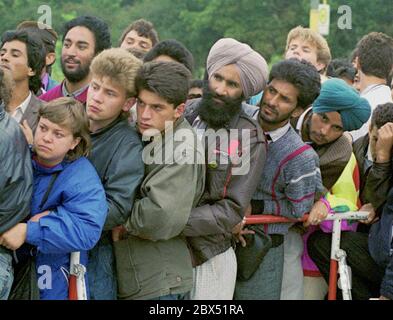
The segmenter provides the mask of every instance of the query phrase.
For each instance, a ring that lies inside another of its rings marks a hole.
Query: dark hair
[[[66,23],[64,27],[63,39],[62,40],[63,42],[69,30],[73,29],[72,28],[80,26],[85,27],[91,31],[94,35],[95,39],[95,56],[102,51],[111,47],[111,40],[110,31],[108,26],[106,22],[97,17],[91,16],[80,16]]]
[[[382,127],[384,125],[389,122],[393,122],[393,103],[388,102],[390,103],[381,104],[376,107],[372,114],[371,121],[371,126],[375,127],[378,129]]]
[[[138,95],[142,90],[146,90],[156,94],[167,101],[168,103],[172,104],[176,107],[187,100],[187,98],[189,87],[189,80],[191,76],[190,72],[181,64],[174,62],[168,62],[153,61],[144,64],[138,71],[135,82]]]
[[[195,79],[190,81],[190,87],[189,85],[190,90],[192,88],[199,88],[203,89],[205,82],[204,80]]]
[[[393,67],[393,38],[390,37],[383,33],[377,32],[372,32],[365,36],[358,42],[357,47],[357,54],[360,67],[361,70],[364,74],[374,76],[383,79],[387,80],[391,71]]]
[[[37,93],[40,89],[42,85],[41,78],[41,72],[45,65],[46,50],[42,41],[38,37],[23,30],[19,31],[11,30],[13,31],[7,31],[3,34],[1,42],[1,48],[6,42],[17,41],[25,42],[28,60],[28,65],[32,70],[36,74],[29,78],[29,88],[33,93]]]
[[[340,78],[346,78],[352,81],[354,81],[357,71],[355,67],[353,66],[351,62],[346,59],[335,59],[333,60],[332,60],[327,69],[327,73],[325,74],[329,77]]]
[[[320,76],[316,68],[310,63],[304,60],[300,61],[296,59],[293,58],[281,61],[273,65],[269,78],[269,84],[274,79],[284,81],[292,84],[298,89],[299,93],[297,101],[297,105],[304,109],[311,105],[318,96],[321,88],[321,81]]]
[[[176,61],[182,64],[192,73],[194,65],[194,60],[193,56],[189,50],[180,42],[174,39],[165,40],[160,42],[156,45],[146,54],[144,58],[144,62],[152,61],[158,57],[162,55],[166,55],[170,57]]]
[[[34,21],[24,21],[17,26],[17,30],[25,30],[34,34],[42,40],[47,51],[47,53],[55,53],[56,51],[56,44],[58,37],[58,35],[55,30],[54,30],[49,26],[45,24]]]
[[[121,37],[119,42],[119,46],[121,45],[127,35],[130,31],[135,30],[139,36],[147,38],[151,40],[152,42],[152,46],[155,46],[159,41],[158,34],[156,30],[154,28],[154,24],[149,21],[142,19],[140,19],[135,21],[126,28],[123,33]]]
[[[126,50],[132,54],[133,54],[133,56],[141,60],[143,60],[147,52],[139,48],[133,47],[129,47],[124,49]]]

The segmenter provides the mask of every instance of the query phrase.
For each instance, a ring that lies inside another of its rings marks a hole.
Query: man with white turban
[[[206,180],[205,191],[196,208],[192,209],[184,234],[187,238],[193,259],[194,273],[194,280],[191,300],[229,300],[233,298],[237,269],[236,257],[232,247],[234,234],[239,234],[243,226],[243,218],[259,181],[264,166],[266,155],[265,141],[260,126],[242,110],[242,101],[264,89],[268,78],[268,69],[264,58],[248,46],[233,39],[221,39],[212,47],[207,60],[207,68],[209,76],[209,84],[204,89],[203,98],[191,100],[192,110],[198,115],[193,123],[193,127],[198,130],[198,136],[205,142]],[[215,135],[217,130],[221,130],[219,137]]]
[[[266,85],[269,73],[267,64],[264,58],[247,44],[241,43],[234,39],[228,38],[224,38],[216,42],[211,49],[207,59],[207,70],[209,87],[214,90],[216,94],[222,97],[224,96],[234,98],[233,84],[224,82],[225,87],[217,87],[216,72],[223,68],[229,68],[234,71],[239,80],[239,85],[235,94],[240,93],[238,97],[242,102],[261,92]],[[191,124],[198,115],[200,105],[194,100],[187,104],[185,115]],[[249,105],[243,102],[242,107],[247,115],[254,117],[259,109],[257,107]],[[209,92],[208,87],[203,91]]]

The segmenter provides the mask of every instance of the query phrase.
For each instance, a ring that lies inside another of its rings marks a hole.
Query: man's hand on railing
[[[246,245],[246,241],[243,236],[243,235],[248,234],[254,234],[255,232],[246,228],[247,229],[243,229],[245,225],[246,221],[246,217],[244,217],[244,219],[237,225],[233,228],[232,232],[234,236],[236,243],[240,243],[244,248]]]
[[[307,227],[311,225],[317,225],[321,223],[328,215],[329,211],[327,207],[323,201],[319,200],[313,205],[313,206],[309,214],[307,221],[304,222],[304,226]]]
[[[246,228],[244,230],[244,225],[245,227],[247,217],[251,215],[252,211],[252,208],[250,204],[246,209],[245,216],[241,222],[233,228],[232,232],[234,235],[236,243],[240,243],[242,247],[245,247],[246,245],[246,241],[243,235],[250,234],[255,234],[255,232]]]
[[[371,224],[379,220],[379,217],[376,216],[376,213],[371,203],[367,203],[360,208],[359,211],[364,211],[369,212],[368,218],[366,220],[362,220],[358,221],[366,225]]]

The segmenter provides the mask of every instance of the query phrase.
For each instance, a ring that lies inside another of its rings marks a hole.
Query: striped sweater
[[[267,157],[261,179],[253,198],[255,200],[263,200],[264,204],[263,214],[270,214],[292,218],[300,218],[311,210],[314,200],[315,193],[323,190],[321,179],[321,174],[319,168],[319,158],[313,149],[302,141],[300,137],[291,126],[285,135],[268,145]],[[293,224],[270,224],[263,227],[270,234],[287,234],[289,227]]]

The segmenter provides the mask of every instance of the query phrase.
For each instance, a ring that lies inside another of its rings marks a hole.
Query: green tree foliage
[[[80,14],[89,14],[98,16],[105,20],[111,27],[113,45],[117,46],[123,30],[133,21],[140,18],[144,18],[153,22],[158,31],[161,40],[165,39],[174,38],[184,43],[194,55],[197,66],[197,77],[202,75],[207,55],[212,44],[221,37],[232,37],[249,44],[263,55],[268,62],[278,61],[283,55],[288,31],[297,25],[308,26],[309,18],[310,0],[150,0],[66,0],[60,1],[46,0],[45,4],[51,6],[53,27],[61,34],[63,24],[70,19]],[[372,31],[381,31],[393,36],[393,0],[328,0],[331,7],[331,22],[330,33],[327,38],[334,57],[348,57],[359,39],[364,35]],[[0,0],[0,14],[2,21],[0,32],[14,28],[23,20],[38,20],[40,15],[37,11],[38,7],[44,3],[40,0]],[[352,29],[343,30],[338,27],[337,23],[341,15],[337,13],[340,5],[349,5],[352,10]]]

